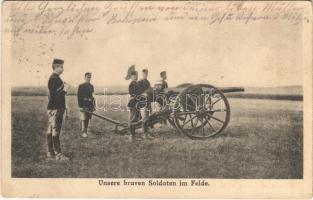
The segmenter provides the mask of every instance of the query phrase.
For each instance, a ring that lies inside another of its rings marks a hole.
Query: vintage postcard
[[[6,197],[156,198],[257,198],[308,199],[312,197],[312,6],[310,1],[3,1],[2,7],[1,33],[2,37],[1,84],[1,175],[1,194]]]

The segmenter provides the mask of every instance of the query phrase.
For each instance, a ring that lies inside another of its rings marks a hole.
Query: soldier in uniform
[[[81,125],[82,137],[86,138],[87,136],[88,126],[92,116],[90,113],[84,111],[94,112],[94,96],[93,98],[94,89],[93,85],[90,83],[92,75],[90,72],[86,72],[84,78],[85,78],[85,82],[79,85],[77,95],[78,105],[80,109],[80,115]]]
[[[141,138],[135,136],[135,128],[133,124],[136,123],[141,120],[140,107],[139,109],[137,104],[138,102],[137,98],[140,94],[140,89],[137,79],[138,81],[138,72],[133,69],[134,70],[129,70],[127,75],[126,77],[127,81],[129,79],[131,79],[131,81],[129,85],[129,89],[130,99],[127,106],[129,107],[130,112],[129,119],[129,123],[130,131],[132,138],[133,142],[135,140],[141,140]]]
[[[161,83],[160,92],[165,93],[169,92],[167,91],[168,89],[168,84],[166,80],[167,78],[167,76],[166,71],[162,71],[160,74],[161,79]],[[165,104],[164,101],[161,100],[163,99],[160,99],[159,104],[163,106],[162,107],[166,106],[163,104]],[[161,123],[161,124],[165,124],[165,125],[167,124],[167,120],[163,120]]]
[[[47,155],[48,159],[53,159],[65,161],[70,160],[66,156],[62,154],[61,149],[60,140],[60,136],[62,125],[63,117],[66,107],[65,100],[65,96],[67,92],[69,86],[61,80],[60,76],[63,72],[63,67],[64,61],[59,59],[54,59],[52,64],[53,72],[49,79],[48,84],[49,96],[49,100],[47,108],[48,112],[49,121],[47,133],[47,142],[48,150]]]
[[[166,71],[162,71],[160,74],[162,84],[161,82],[162,86],[161,84],[161,92],[166,92],[166,91],[168,88],[168,84],[166,80],[167,78]]]
[[[143,93],[147,92],[147,90],[151,88],[151,86],[149,80],[147,79],[148,77],[148,69],[143,69],[142,72],[142,76],[143,76],[141,80],[139,80],[139,82],[142,92]]]
[[[139,81],[138,82],[140,89],[140,93],[141,97],[140,99],[141,103],[144,102],[144,104],[145,105],[141,106],[141,114],[143,123],[142,127],[145,139],[153,139],[153,138],[147,131],[147,127],[145,122],[148,118],[150,114],[151,110],[152,95],[149,91],[151,90],[151,86],[149,80],[147,79],[148,77],[148,69],[143,69],[142,72],[143,78]]]

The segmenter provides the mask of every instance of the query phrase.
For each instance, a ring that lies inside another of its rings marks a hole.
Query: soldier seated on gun
[[[148,132],[147,128],[146,121],[149,117],[151,110],[152,93],[150,92],[151,90],[151,86],[149,80],[147,79],[148,77],[148,69],[144,69],[143,68],[142,73],[143,78],[139,81],[138,82],[140,89],[140,96],[141,94],[140,100],[139,98],[141,104],[143,103],[140,108],[142,119],[143,124],[142,125],[143,133],[143,137],[146,139],[153,139],[153,137]]]
[[[65,100],[65,96],[69,87],[65,82],[63,82],[60,76],[63,72],[63,67],[64,61],[59,59],[54,59],[52,64],[53,72],[48,81],[49,99],[48,105],[47,107],[49,120],[48,124],[47,137],[47,144],[48,148],[47,157],[49,159],[54,159],[62,161],[66,161],[70,160],[66,156],[62,154],[61,150],[60,139],[60,135],[62,127],[63,117],[66,107]]]
[[[93,98],[94,89],[93,85],[90,83],[92,75],[90,72],[86,72],[84,78],[85,78],[85,82],[79,85],[77,95],[78,103],[80,110],[81,129],[82,133],[82,137],[86,138],[89,134],[88,129],[89,123],[92,117],[92,114],[88,112],[93,112],[94,110],[94,96]]]
[[[129,89],[130,99],[127,106],[128,106],[130,111],[129,120],[129,124],[130,132],[133,141],[135,140],[140,141],[141,139],[140,137],[136,137],[135,129],[135,124],[139,122],[141,119],[140,108],[138,108],[138,102],[137,98],[139,94],[140,96],[140,90],[139,85],[137,81],[138,79],[138,75],[137,71],[133,70],[129,70],[126,79],[131,79],[131,81],[129,85]]]

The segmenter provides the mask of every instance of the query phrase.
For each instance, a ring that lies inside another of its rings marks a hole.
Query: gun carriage
[[[153,128],[155,124],[166,121],[175,129],[193,139],[205,139],[216,135],[222,132],[228,125],[230,118],[230,106],[228,101],[224,94],[224,93],[245,91],[243,90],[245,89],[236,87],[219,88],[206,84],[198,84],[194,85],[191,85],[185,88],[176,88],[166,92],[162,92],[158,91],[158,88],[152,88],[147,92],[147,96],[150,101],[158,103],[160,108],[159,111],[154,112],[145,120],[139,121],[132,125],[137,129],[141,128],[144,122],[147,127]],[[101,115],[94,112],[90,112],[91,114],[115,125],[115,132],[118,133],[125,134],[129,129],[128,123],[122,123],[106,116]]]

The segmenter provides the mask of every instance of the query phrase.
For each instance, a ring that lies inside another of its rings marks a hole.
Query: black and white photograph
[[[108,187],[114,183],[128,187],[174,187],[191,186],[212,188],[211,179],[224,180],[297,181],[301,182],[311,180],[311,171],[312,113],[312,10],[310,2],[270,1],[54,1],[5,1],[2,6],[2,89],[2,97],[3,120],[9,119],[3,127],[8,155],[8,178],[15,180],[73,180],[82,178],[93,180],[97,187]],[[309,159],[308,167],[304,164]]]

